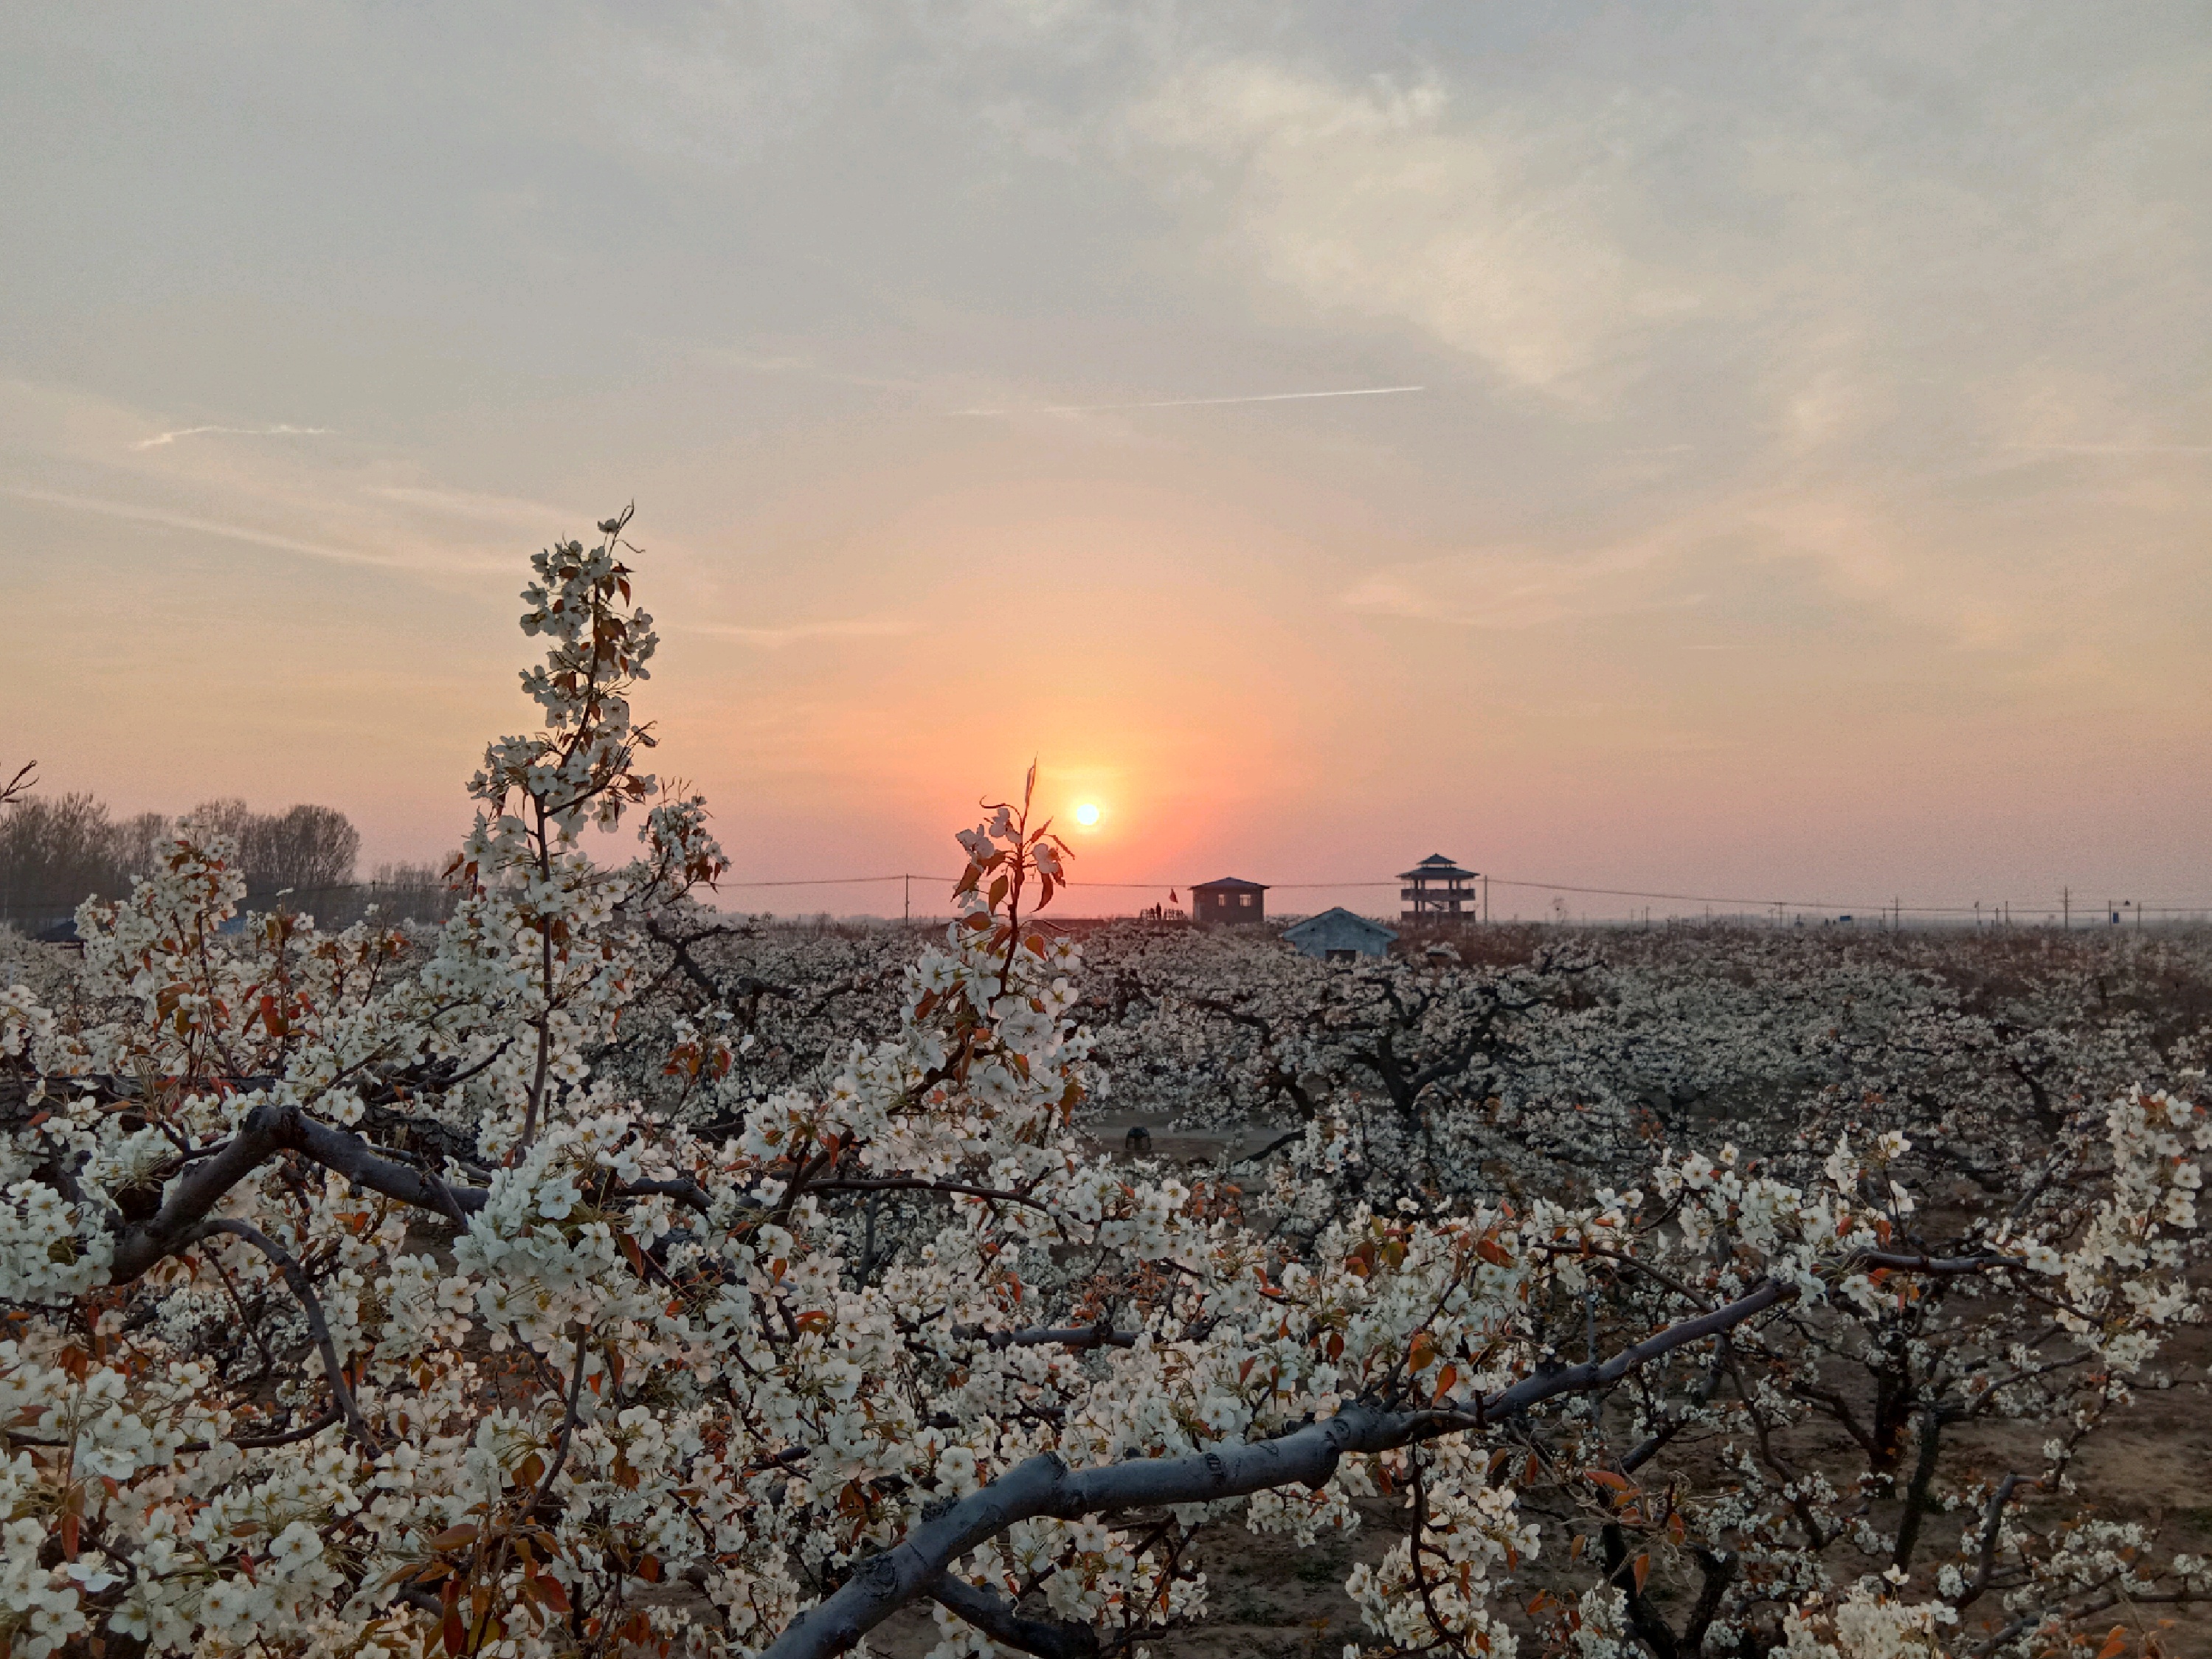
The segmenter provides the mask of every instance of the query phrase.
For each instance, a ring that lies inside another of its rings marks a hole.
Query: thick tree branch
[[[1939,1405],[1932,1401],[1923,1410],[1918,1427],[1919,1441],[1914,1471],[1906,1490],[1891,1565],[1896,1569],[1909,1571],[1929,1503],[1929,1495],[1938,1468],[1941,1436],[1948,1418]]]
[[[1719,1613],[1727,1590],[1740,1571],[1741,1556],[1733,1550],[1717,1555],[1700,1548],[1695,1553],[1702,1577],[1700,1593],[1682,1635],[1680,1644],[1683,1652],[1693,1656],[1701,1653],[1708,1632]]]
[[[408,1204],[444,1214],[465,1224],[468,1215],[483,1207],[489,1194],[482,1188],[451,1186],[430,1174],[388,1159],[361,1137],[315,1119],[297,1104],[264,1103],[252,1109],[230,1141],[190,1165],[175,1179],[167,1200],[154,1217],[127,1227],[118,1239],[111,1268],[112,1283],[127,1284],[190,1243],[206,1216],[233,1188],[282,1151],[293,1151],[344,1176],[357,1185]]]

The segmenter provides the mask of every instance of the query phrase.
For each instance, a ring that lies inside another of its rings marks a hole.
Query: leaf
[[[443,1644],[448,1654],[458,1656],[464,1653],[467,1646],[467,1631],[457,1607],[447,1611],[442,1622],[441,1635]]]
[[[1634,1491],[1632,1484],[1625,1477],[1613,1471],[1595,1468],[1583,1470],[1585,1477],[1614,1492],[1626,1493]]]
[[[474,1523],[462,1523],[440,1533],[430,1540],[429,1548],[442,1552],[456,1549],[472,1544],[477,1536],[479,1528]]]
[[[1409,1347],[1407,1359],[1409,1370],[1417,1373],[1427,1368],[1435,1359],[1436,1347],[1434,1337],[1430,1332],[1424,1330],[1415,1334]]]
[[[1637,1595],[1642,1596],[1650,1572],[1650,1562],[1648,1552],[1638,1554],[1634,1565],[1633,1576]]]
[[[535,1488],[543,1480],[546,1470],[542,1456],[532,1451],[514,1470],[517,1485]]]
[[[2112,1659],[2124,1652],[2128,1644],[2126,1626],[2117,1625],[2112,1628],[2103,1646],[2097,1656],[2097,1659]]]
[[[538,1599],[545,1606],[564,1615],[570,1612],[570,1604],[563,1585],[550,1575],[540,1575],[534,1581]]]

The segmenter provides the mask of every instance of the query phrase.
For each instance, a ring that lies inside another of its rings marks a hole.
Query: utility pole
[[[2070,932],[2070,887],[2062,887],[2062,912],[2063,930]]]
[[[1490,899],[1490,878],[1486,873],[1482,876],[1482,920],[1486,925],[1491,919]]]
[[[909,872],[903,877],[905,897],[904,903],[904,919],[907,925],[910,927],[911,921],[911,876]]]

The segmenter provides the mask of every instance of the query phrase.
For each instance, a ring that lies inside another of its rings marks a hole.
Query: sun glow
[[[1086,827],[1097,825],[1100,818],[1100,810],[1096,804],[1084,803],[1076,807],[1074,816],[1078,823]]]

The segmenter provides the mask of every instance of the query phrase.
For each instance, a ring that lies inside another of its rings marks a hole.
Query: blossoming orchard
[[[653,735],[631,712],[657,640],[631,595],[624,516],[536,557],[522,627],[548,650],[523,678],[544,729],[488,746],[446,924],[320,931],[303,915],[246,917],[235,848],[188,821],[129,898],[80,911],[81,961],[14,943],[0,1019],[6,1202],[0,1209],[0,1449],[5,1510],[0,1644],[11,1656],[243,1651],[359,1657],[720,1653],[810,1659],[905,1640],[917,1653],[1167,1659],[1221,1615],[1220,1540],[1257,1533],[1312,1552],[1357,1541],[1327,1656],[2135,1654],[2212,1589],[2212,1567],[2136,1516],[2080,1501],[2077,1469],[2144,1399],[2192,1382],[2164,1356],[2197,1316],[2204,1012],[2137,994],[2206,970],[2203,946],[2154,937],[2013,964],[2011,986],[1962,988],[1950,943],[1554,933],[1491,961],[1479,936],[1371,963],[1312,963],[1264,937],[1106,929],[1085,950],[1044,921],[1070,856],[1024,796],[986,808],[943,936],[782,934],[703,903],[725,865],[704,805],[640,769]],[[1245,1157],[1131,1158],[1094,1130],[1109,1109],[1240,1139]],[[593,863],[580,837],[632,822],[640,851],[623,868]]]

